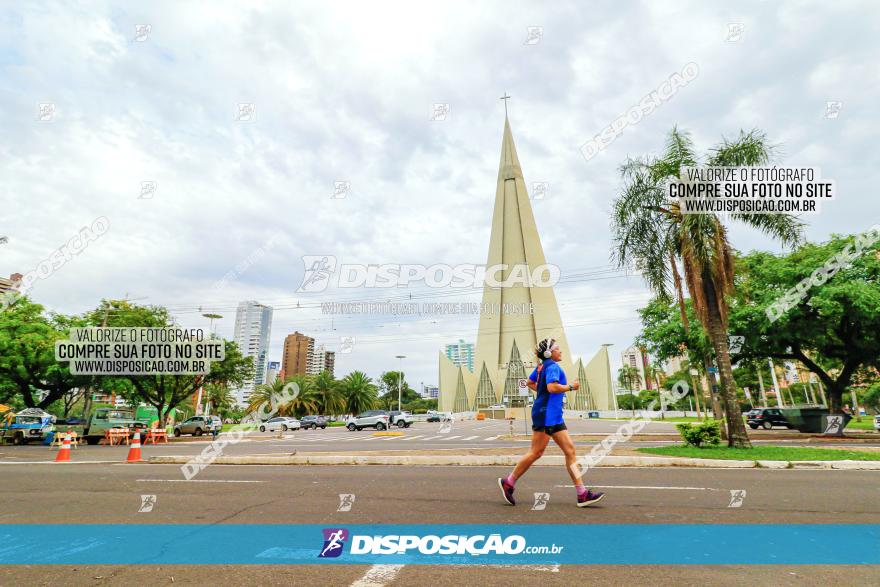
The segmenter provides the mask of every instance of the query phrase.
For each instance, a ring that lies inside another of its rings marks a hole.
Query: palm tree
[[[325,370],[313,378],[313,384],[317,395],[320,399],[320,412],[324,414],[333,415],[338,414],[344,407],[345,402],[343,394],[339,391],[339,384],[328,371]]]
[[[307,375],[295,375],[285,380],[285,385],[292,383],[296,384],[298,390],[294,397],[280,406],[278,411],[279,415],[293,416],[300,417],[307,414],[314,414],[318,412],[321,404],[321,400],[314,382],[315,377]]]
[[[222,413],[231,408],[234,403],[234,399],[228,387],[224,384],[207,384],[205,388],[206,399],[210,405],[210,412]]]
[[[633,396],[634,388],[635,386],[640,384],[640,375],[638,370],[630,365],[623,365],[618,371],[618,382],[621,386],[630,391],[631,407],[633,414],[633,418],[635,415],[635,401]]]
[[[342,391],[345,397],[345,409],[348,413],[357,414],[373,408],[377,402],[377,389],[370,378],[360,371],[354,371],[348,375],[340,382]]]
[[[282,396],[284,387],[286,382],[279,377],[274,380],[272,384],[264,384],[258,385],[250,395],[248,399],[248,404],[245,410],[246,415],[258,411],[269,411],[276,400]]]
[[[626,186],[614,203],[612,224],[615,235],[614,257],[620,266],[633,266],[641,272],[650,288],[662,299],[670,299],[669,282],[680,283],[676,263],[681,262],[684,272],[684,281],[700,321],[711,341],[719,369],[722,406],[726,414],[728,445],[734,447],[750,447],[744,422],[739,414],[727,339],[727,296],[733,289],[734,271],[731,248],[725,227],[715,214],[683,214],[679,203],[667,201],[665,183],[678,178],[682,167],[695,167],[698,159],[688,134],[673,128],[668,138],[664,155],[655,159],[628,160],[621,169]],[[773,150],[764,134],[754,131],[742,132],[735,141],[723,140],[706,159],[706,166],[754,166],[768,163]],[[788,246],[797,244],[802,238],[802,223],[792,216],[781,214],[753,214],[731,213],[728,217],[758,229]]]

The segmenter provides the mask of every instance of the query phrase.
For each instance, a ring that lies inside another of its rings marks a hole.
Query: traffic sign
[[[519,396],[525,397],[530,395],[530,391],[527,384],[527,379],[519,379],[518,382]]]

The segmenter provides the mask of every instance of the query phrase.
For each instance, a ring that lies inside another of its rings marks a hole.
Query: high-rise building
[[[310,375],[316,375],[324,371],[328,371],[333,376],[335,364],[335,352],[331,351],[327,351],[322,344],[313,348],[309,353],[308,357],[306,373]]]
[[[652,378],[645,376],[650,364],[647,354],[635,346],[631,346],[622,352],[621,355],[623,365],[635,368],[638,372],[638,382],[636,382],[637,389],[632,390],[636,392],[642,389],[650,390],[654,388]]]
[[[472,373],[474,366],[474,347],[473,343],[466,343],[462,338],[456,343],[446,345],[446,357],[456,366],[466,366]]]
[[[265,382],[270,385],[274,383],[278,376],[280,371],[280,367],[281,363],[277,361],[273,361],[268,363]]]
[[[314,349],[314,339],[298,332],[286,336],[284,343],[282,362],[282,367],[285,377],[289,378],[295,375],[303,375],[307,374],[309,367],[309,358]]]
[[[242,355],[253,358],[255,371],[252,379],[233,392],[239,405],[247,404],[250,395],[256,386],[265,383],[267,356],[270,340],[273,309],[254,301],[242,301],[237,308],[234,335],[234,341],[238,346]]]
[[[492,282],[484,282],[482,305],[495,311],[481,314],[474,352],[474,370],[456,366],[444,353],[439,353],[439,387],[438,410],[458,412],[473,411],[503,402],[510,407],[525,402],[519,391],[520,380],[525,379],[538,360],[533,351],[540,340],[553,337],[564,354],[560,364],[570,380],[580,380],[580,390],[567,395],[567,410],[608,410],[613,404],[610,365],[605,345],[585,364],[572,356],[552,286],[523,282],[523,273],[534,276],[538,282],[545,279],[549,269],[544,254],[509,123],[505,119],[486,267],[500,268]],[[510,287],[498,287],[496,283],[510,281]],[[552,218],[546,218],[548,227],[552,228]]]
[[[19,273],[12,273],[8,279],[0,277],[0,294],[12,290],[19,290],[18,282],[20,282],[23,276]]]

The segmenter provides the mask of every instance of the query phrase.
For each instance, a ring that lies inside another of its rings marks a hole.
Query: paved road
[[[355,467],[211,466],[191,482],[183,482],[178,467],[165,465],[83,465],[71,467],[36,465],[4,467],[0,495],[0,523],[226,524],[230,523],[315,524],[491,523],[495,524],[584,523],[587,548],[590,524],[737,523],[880,523],[880,473],[868,471],[656,469],[598,469],[590,473],[590,484],[604,487],[609,494],[602,507],[581,511],[573,506],[573,490],[562,468],[535,468],[517,486],[520,504],[513,508],[500,503],[494,479],[507,471],[496,467]],[[649,579],[656,584],[747,585],[771,576],[773,585],[840,583],[840,569],[829,567],[581,567],[513,568],[409,566],[399,569],[372,569],[368,567],[183,567],[67,566],[43,568],[13,566],[0,569],[0,584],[128,584],[144,581],[154,584],[192,584],[286,584],[313,581],[333,585],[349,585],[371,572],[376,585],[503,585],[516,584],[571,585],[584,581],[602,586]],[[844,584],[879,584],[880,568],[846,567]],[[550,501],[544,511],[531,511],[533,492],[549,492]],[[156,495],[156,505],[151,513],[138,513],[142,494]],[[356,495],[351,512],[337,512],[340,494]],[[730,509],[730,489],[747,491],[742,507]]]
[[[256,432],[249,434],[240,442],[224,447],[223,454],[231,456],[254,454],[289,454],[295,451],[345,453],[359,451],[385,451],[468,449],[509,447],[524,448],[528,441],[503,438],[511,431],[507,421],[465,421],[455,423],[449,432],[441,432],[440,424],[420,422],[402,431],[403,436],[374,436],[375,431],[368,429],[354,432],[338,427],[284,433],[280,439],[274,434]],[[189,437],[184,441],[173,441],[168,444],[144,446],[143,455],[194,455],[200,453],[211,442],[209,438],[197,439]],[[34,462],[54,459],[55,450],[38,445],[29,445],[22,447],[0,446],[0,463],[29,461]],[[126,456],[128,447],[89,446],[83,445],[73,450],[73,460],[99,460],[122,461]],[[663,436],[675,433],[673,423],[651,422],[646,429],[647,433],[657,435],[658,440],[623,443],[633,446],[662,446],[681,442],[677,436]],[[613,433],[621,423],[613,421],[575,420],[568,427],[574,434],[591,433],[606,434]],[[778,439],[788,430],[752,433],[754,444],[807,445],[805,440]],[[821,444],[827,446],[880,447],[879,435],[876,443],[843,444]],[[580,441],[575,442],[579,447],[586,448],[595,444],[596,440]],[[520,435],[523,431],[521,427],[514,426],[514,432]]]

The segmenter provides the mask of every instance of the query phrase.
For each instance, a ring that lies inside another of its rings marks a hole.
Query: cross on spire
[[[511,98],[510,97],[505,91],[505,95],[504,95],[498,99],[500,99],[504,101],[505,112],[505,116],[506,118],[508,113],[507,110],[507,100]]]

